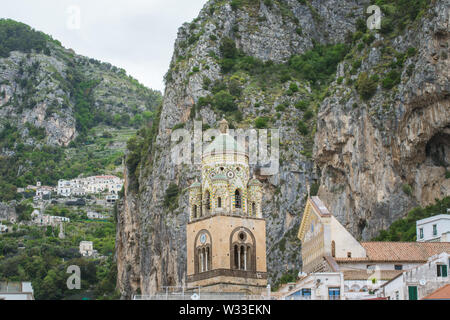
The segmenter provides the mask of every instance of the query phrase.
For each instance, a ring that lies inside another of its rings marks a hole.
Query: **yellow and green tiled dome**
[[[212,142],[206,147],[203,153],[206,154],[214,152],[218,153],[231,152],[245,153],[245,149],[239,144],[237,142],[233,137],[228,134],[221,134]]]

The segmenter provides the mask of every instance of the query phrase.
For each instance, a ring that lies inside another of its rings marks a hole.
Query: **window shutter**
[[[417,300],[417,287],[415,286],[410,286],[408,287],[409,295],[409,300]]]
[[[447,265],[442,265],[442,277],[447,277]]]

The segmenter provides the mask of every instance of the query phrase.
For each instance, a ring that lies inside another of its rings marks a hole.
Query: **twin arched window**
[[[248,229],[239,227],[231,233],[230,242],[230,265],[231,269],[249,271],[256,271],[256,246],[255,239],[252,233]]]
[[[211,253],[210,248],[211,247],[207,246],[206,247],[198,248],[197,251],[197,260],[198,264],[196,270],[197,268],[197,273],[204,272],[211,270]]]
[[[234,248],[234,269],[241,270],[251,270],[251,264],[252,250],[250,245],[241,245],[235,244],[233,250]]]

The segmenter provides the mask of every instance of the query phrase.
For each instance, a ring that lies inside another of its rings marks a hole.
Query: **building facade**
[[[259,294],[266,290],[267,284],[266,253],[266,223],[262,216],[261,204],[262,200],[262,184],[256,179],[250,177],[249,158],[244,148],[238,144],[234,138],[228,134],[228,123],[224,119],[220,123],[221,134],[204,150],[202,157],[201,182],[196,181],[189,187],[189,222],[187,226],[187,284],[188,288],[202,287],[202,292],[234,292],[248,294]]]
[[[450,285],[450,278],[448,274],[448,271],[450,267],[450,253],[444,252],[437,255],[430,257],[426,263],[402,273],[382,286],[382,292],[384,296],[391,300],[417,300],[422,299],[436,290],[446,285]]]
[[[441,214],[417,221],[416,223],[417,237],[417,241],[422,242],[450,242],[450,214]]]
[[[34,300],[34,293],[31,282],[16,282],[0,281],[0,300]]]
[[[302,244],[301,250],[302,262],[302,277],[292,286],[292,290],[284,294],[285,298],[302,297],[302,291],[317,290],[320,285],[325,289],[329,287],[333,289],[333,293],[337,292],[337,280],[341,279],[339,293],[340,299],[371,299],[379,297],[382,286],[406,271],[416,268],[426,263],[430,257],[441,254],[450,252],[450,242],[358,242],[338,221],[329,211],[321,200],[317,197],[309,197],[307,202],[298,234]],[[324,275],[330,275],[330,279],[334,279],[333,283],[329,282],[325,288],[323,282],[317,283],[315,288],[311,287],[311,283]],[[335,276],[331,277],[333,273],[342,274],[342,278]],[[442,275],[447,273],[446,267],[442,267]],[[323,294],[319,295],[324,299],[327,295]],[[320,297],[316,292],[315,296]]]
[[[79,250],[80,254],[84,257],[91,257],[96,255],[98,251],[94,250],[93,242],[91,241],[81,241],[79,246]]]
[[[66,197],[75,196],[84,196],[88,194],[96,194],[100,193],[107,192],[115,198],[122,188],[123,184],[123,180],[118,177],[114,176],[92,176],[92,177],[72,179],[73,180],[59,180],[58,185],[56,189],[58,195]]]

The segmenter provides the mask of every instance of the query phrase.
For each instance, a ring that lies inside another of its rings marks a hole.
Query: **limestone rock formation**
[[[369,1],[274,0],[270,1],[218,1],[210,0],[204,7],[197,18],[179,29],[170,68],[166,75],[166,86],[163,105],[150,148],[143,151],[137,174],[128,180],[118,231],[118,258],[125,260],[118,264],[119,287],[124,298],[137,293],[152,294],[166,286],[179,286],[184,284],[186,273],[186,225],[189,213],[187,188],[199,175],[199,167],[173,164],[170,156],[171,134],[174,128],[182,127],[192,132],[194,119],[201,120],[205,126],[214,127],[222,115],[213,103],[204,103],[204,98],[213,93],[215,82],[236,80],[225,76],[218,60],[224,39],[230,38],[243,53],[267,62],[284,63],[293,55],[303,54],[318,44],[350,43],[352,50],[338,67],[336,77],[327,90],[317,98],[317,123],[311,134],[315,145],[296,129],[296,121],[305,117],[305,111],[294,107],[295,102],[312,96],[312,84],[297,81],[298,91],[288,92],[293,83],[266,83],[258,88],[247,75],[235,74],[242,92],[237,104],[240,114],[234,122],[237,127],[250,128],[262,114],[272,115],[271,126],[281,128],[280,169],[277,175],[260,177],[263,182],[263,215],[267,222],[267,245],[269,282],[275,283],[285,272],[297,270],[301,262],[299,242],[296,237],[307,193],[307,184],[320,183],[319,195],[332,213],[357,237],[369,239],[417,204],[424,205],[449,194],[449,180],[445,177],[449,167],[448,32],[448,4],[442,0],[434,1],[426,12],[416,20],[414,26],[394,35],[387,36],[380,33],[363,40],[354,37],[359,19],[365,21],[364,13]],[[377,85],[370,99],[361,97],[360,90],[366,74],[371,75],[380,69],[378,80],[370,78]],[[166,191],[172,183],[181,191],[168,202]],[[394,85],[384,78],[394,77],[400,72],[400,81]],[[389,75],[388,67],[391,62],[396,69]]]

